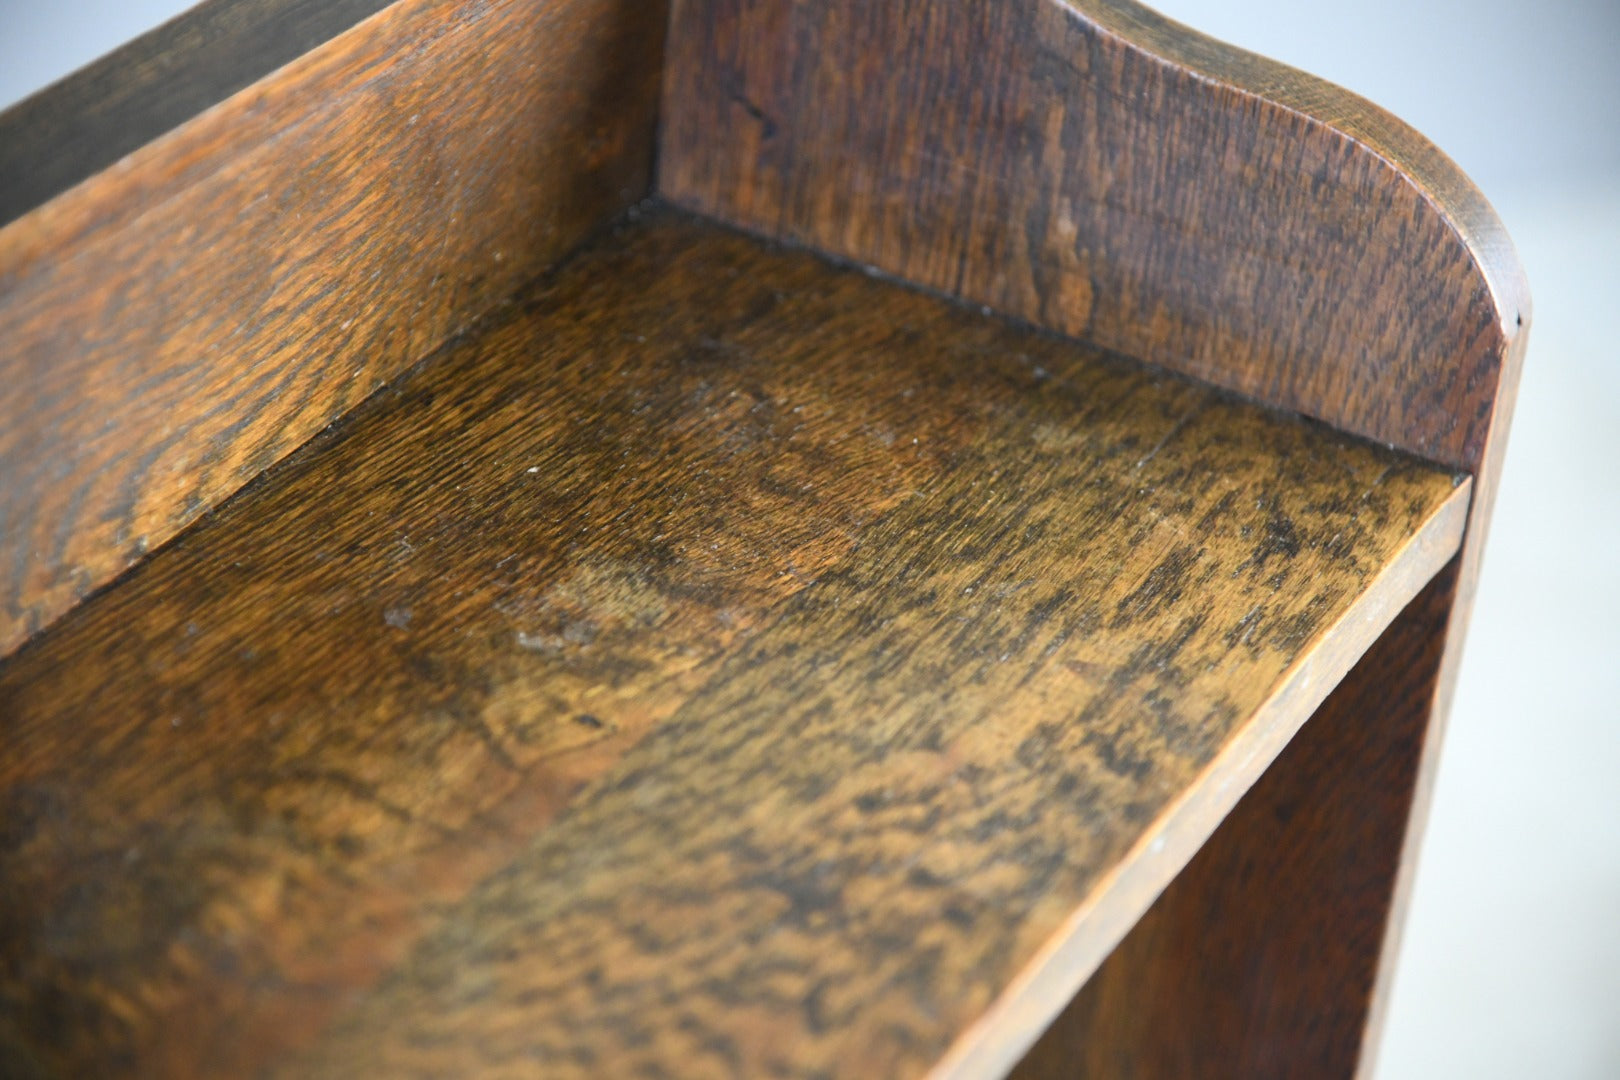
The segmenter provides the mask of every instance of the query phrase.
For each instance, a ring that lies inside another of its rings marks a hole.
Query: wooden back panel
[[[400,0],[0,229],[0,591],[0,656],[280,458],[568,250],[596,223],[645,195],[649,184],[665,19],[658,9],[624,0]],[[50,93],[76,95],[72,80]]]
[[[1481,195],[1440,151],[1387,113],[1332,85],[1201,36],[1125,0],[938,3],[919,0],[675,0],[658,183],[672,200],[752,229],[798,242],[1228,387],[1455,467],[1478,468],[1510,346],[1528,319],[1528,295],[1504,231]]]

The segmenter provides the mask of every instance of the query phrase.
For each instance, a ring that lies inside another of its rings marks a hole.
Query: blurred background
[[[1609,1080],[1620,1076],[1620,559],[1620,364],[1615,353],[1620,318],[1620,0],[1362,0],[1306,5],[1294,0],[1154,0],[1159,11],[1215,36],[1316,73],[1369,97],[1415,125],[1454,157],[1496,204],[1519,248],[1535,296],[1533,332],[1474,619],[1426,838],[1376,1078],[1554,1078]],[[182,0],[0,0],[0,109],[190,6]]]

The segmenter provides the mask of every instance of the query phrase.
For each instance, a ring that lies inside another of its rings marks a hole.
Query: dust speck
[[[516,639],[519,646],[529,651],[549,653],[559,651],[559,642],[544,634],[532,634],[518,630]]]

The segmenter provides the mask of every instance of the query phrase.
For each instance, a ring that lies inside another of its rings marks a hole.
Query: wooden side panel
[[[2,654],[313,434],[570,248],[598,221],[645,194],[650,170],[664,20],[657,7],[623,0],[403,0],[0,231],[0,625]]]
[[[1459,567],[1455,561],[1417,597],[1365,656],[1016,1069],[1015,1080],[1189,1078],[1348,1078],[1356,1072],[1376,979],[1425,732],[1436,692],[1445,626]]]
[[[1400,841],[1399,863],[1383,941],[1383,951],[1366,1020],[1366,1036],[1357,1077],[1372,1077],[1411,891],[1467,632],[1507,443],[1518,381],[1528,343],[1528,326],[1512,342],[1504,358],[1501,382],[1482,460],[1476,474],[1468,525],[1451,588],[1442,649],[1431,660],[1437,667],[1433,705],[1414,773],[1410,812]],[[1413,663],[1411,671],[1422,671]]]
[[[0,114],[0,225],[7,224],[134,151],[389,5],[393,0],[208,0]]]
[[[1529,315],[1522,280],[1496,217],[1458,170],[1426,141],[1381,110],[1321,81],[1209,41],[1124,0],[935,3],[922,0],[676,0],[673,12],[659,185],[673,200],[771,235],[786,237],[1201,378],[1454,466],[1477,467],[1491,417],[1506,343]]]

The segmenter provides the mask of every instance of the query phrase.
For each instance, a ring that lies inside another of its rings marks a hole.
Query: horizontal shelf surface
[[[1136,364],[665,210],[613,230],[0,666],[0,1054],[48,1073],[407,1075],[543,1066],[545,1074],[907,1075],[1005,1067],[1136,918],[1365,647],[1458,548],[1469,486],[1446,471]]]

